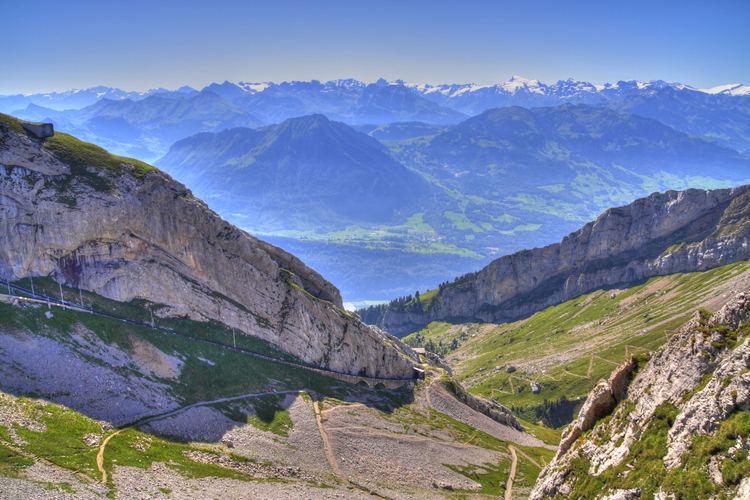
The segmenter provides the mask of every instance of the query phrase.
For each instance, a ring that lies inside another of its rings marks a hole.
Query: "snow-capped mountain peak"
[[[733,84],[722,85],[710,88],[700,88],[695,90],[710,94],[720,94],[737,96],[750,95],[750,86],[737,83]]]
[[[328,81],[325,84],[326,86],[331,87],[354,88],[361,88],[366,86],[367,84],[352,78],[346,79],[339,79]]]

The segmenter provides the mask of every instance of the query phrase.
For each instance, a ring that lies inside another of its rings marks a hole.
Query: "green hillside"
[[[714,312],[734,293],[747,289],[750,284],[750,262],[742,262],[710,271],[653,278],[627,288],[599,290],[539,312],[526,319],[506,324],[454,324],[435,322],[403,339],[412,346],[421,346],[444,356],[454,371],[454,375],[474,393],[495,399],[502,404],[513,408],[517,415],[531,421],[546,419],[550,425],[558,427],[572,420],[575,406],[564,401],[582,401],[599,379],[608,377],[614,368],[634,355],[645,355],[659,347],[701,307]],[[532,392],[531,383],[541,384],[541,390],[537,395]]]

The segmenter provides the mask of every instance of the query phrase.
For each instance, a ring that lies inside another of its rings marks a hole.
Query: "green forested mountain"
[[[418,210],[419,204],[431,191],[428,183],[393,159],[379,142],[340,123],[331,121],[321,114],[286,120],[279,125],[257,129],[236,128],[216,134],[200,134],[178,142],[158,164],[173,175],[196,189],[199,195],[211,198],[211,205],[218,210],[232,210],[256,230],[338,230],[351,223],[372,224],[397,223],[399,218],[404,220]]]
[[[646,188],[648,184],[672,177],[686,178],[702,176],[735,181],[746,178],[746,169],[750,161],[736,152],[711,141],[679,132],[657,121],[634,115],[623,115],[610,110],[578,105],[565,105],[554,108],[539,108],[531,110],[517,107],[492,109],[465,121],[436,136],[404,143],[388,143],[394,152],[404,163],[427,173],[451,187],[493,200],[501,200],[523,193],[540,196],[548,201],[556,199],[563,203],[592,202],[600,206],[605,198],[616,199],[632,190]]]

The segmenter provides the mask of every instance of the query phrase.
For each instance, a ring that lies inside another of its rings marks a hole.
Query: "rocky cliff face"
[[[589,396],[578,417],[565,431],[558,454],[540,476],[530,498],[534,500],[560,496],[573,499],[602,498],[614,499],[749,498],[750,492],[750,328],[747,321],[750,311],[750,293],[741,293],[712,317],[706,312],[699,312],[660,350],[639,370],[637,360],[618,369],[608,381],[601,381]]]
[[[609,209],[595,221],[566,237],[559,243],[502,257],[490,263],[472,279],[455,285],[451,284],[439,292],[426,312],[386,312],[381,325],[392,333],[399,334],[412,331],[432,321],[455,318],[476,319],[488,322],[500,322],[538,311],[549,306],[563,302],[600,287],[622,284],[654,276],[706,270],[750,258],[749,237],[750,194],[746,185],[738,188],[706,191],[693,189],[680,192],[654,193],[627,206]]]
[[[411,378],[414,354],[390,336],[361,322],[357,317],[344,312],[338,290],[292,255],[231,226],[172,178],[140,162],[111,156],[103,150],[63,134],[42,140],[24,132],[11,117],[0,117],[0,278],[12,280],[30,276],[54,276],[58,281],[122,301],[138,298],[166,305],[153,311],[161,316],[186,316],[201,320],[213,319],[268,341],[307,362],[347,373],[384,377]]]

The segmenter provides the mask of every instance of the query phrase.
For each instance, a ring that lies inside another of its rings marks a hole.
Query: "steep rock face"
[[[750,209],[750,194],[746,185],[738,188],[705,191],[693,189],[679,192],[654,193],[627,206],[609,209],[596,220],[566,237],[559,243],[502,257],[492,262],[471,279],[445,288],[433,299],[430,309],[424,313],[386,311],[382,325],[393,334],[409,332],[432,321],[456,318],[471,318],[489,322],[503,322],[563,302],[600,287],[621,284],[655,276],[706,270],[750,258],[748,216]]]
[[[603,380],[589,396],[577,419],[566,431],[558,454],[540,476],[530,498],[536,500],[553,497],[580,498],[683,498],[686,489],[699,498],[747,498],[740,493],[750,487],[743,479],[750,470],[750,417],[750,329],[746,323],[750,313],[750,293],[740,293],[714,316],[699,312],[657,352],[627,385],[628,378],[620,367],[607,382]],[[610,402],[609,410],[597,413],[591,410],[602,397],[600,386],[619,387],[626,399]]]
[[[341,311],[342,303],[338,290],[292,255],[257,239],[223,221],[179,183],[146,165],[111,156],[102,150],[62,134],[44,141],[25,135],[11,119],[0,120],[0,251],[0,276],[5,279],[53,275],[58,281],[122,301],[140,298],[168,306],[153,311],[162,316],[186,316],[201,320],[213,319],[270,342],[309,363],[352,374],[365,373],[369,376],[411,378],[413,362],[411,351],[386,334],[361,322],[356,316]]]
[[[609,380],[601,380],[590,393],[579,413],[578,419],[566,428],[561,437],[558,455],[564,454],[581,434],[593,428],[597,421],[611,413],[617,404],[626,398],[629,379],[636,366],[635,360],[631,359],[631,361],[624,364],[614,371]]]

